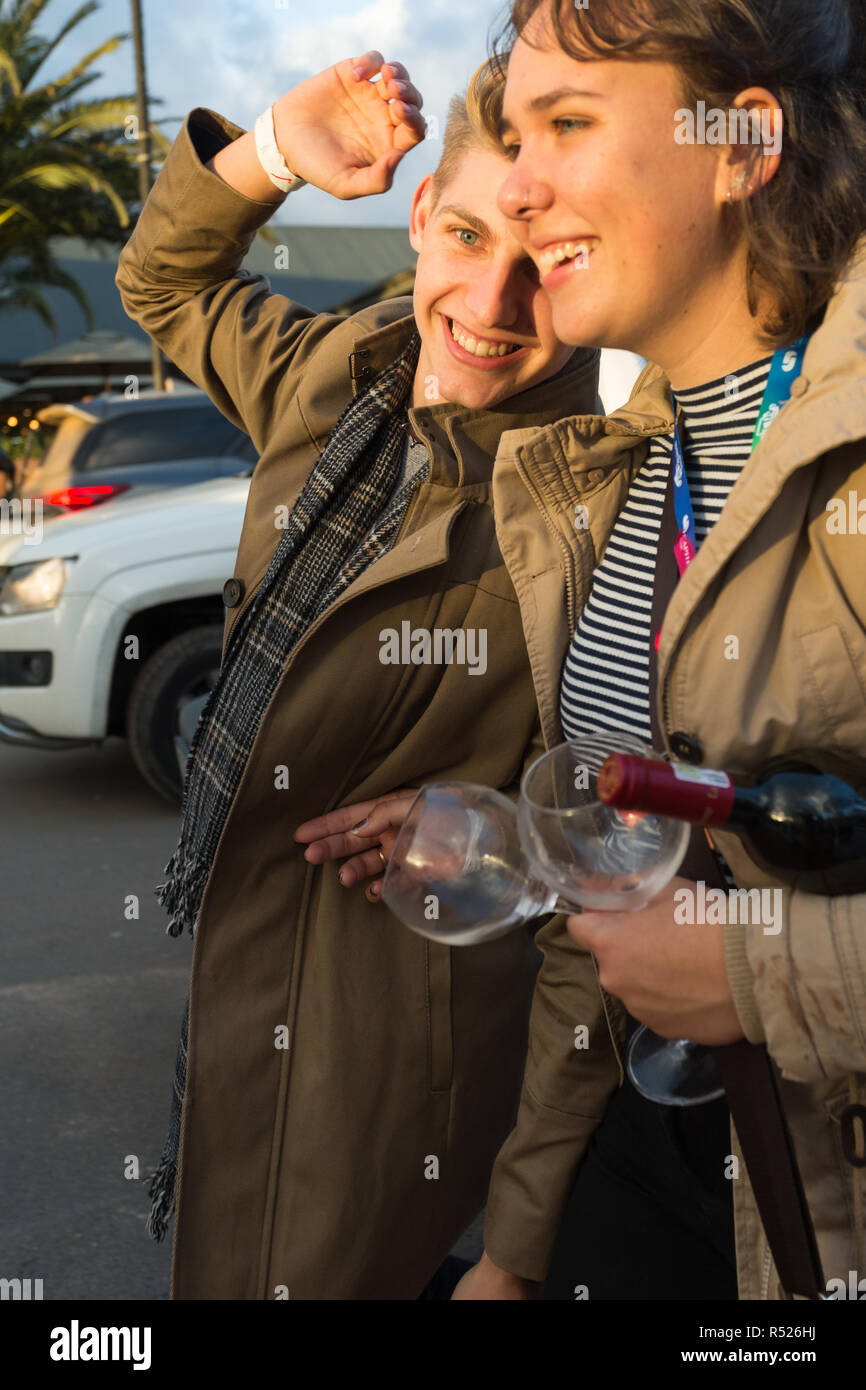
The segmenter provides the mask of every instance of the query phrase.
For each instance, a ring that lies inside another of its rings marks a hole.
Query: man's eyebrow
[[[488,226],[481,218],[459,205],[445,205],[438,210],[438,216],[448,215],[457,217],[464,221],[481,236],[493,240],[493,234]]]
[[[568,87],[563,87],[552,91],[544,93],[534,98],[528,105],[528,110],[535,112],[548,110],[562,100],[573,98],[603,98],[603,93],[586,89],[579,89]],[[513,131],[514,127],[507,117],[503,116],[499,123],[498,130],[500,138],[507,132]]]

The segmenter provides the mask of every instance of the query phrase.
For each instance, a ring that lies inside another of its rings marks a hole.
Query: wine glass
[[[622,733],[593,731],[548,751],[526,772],[521,787],[517,821],[530,872],[568,902],[585,909],[637,911],[654,899],[676,873],[687,851],[691,830],[687,823],[656,814],[617,810],[598,799],[597,779],[605,760],[614,751],[651,759],[656,755],[638,740]],[[706,1103],[724,1094],[712,1050],[684,1039],[667,1041],[641,1025],[630,1039],[627,1061],[630,1078],[640,1094],[659,1103],[680,1106]]]
[[[429,783],[418,792],[395,842],[384,880],[382,898],[397,918],[420,935],[450,944],[475,944],[496,938],[539,916],[588,908],[636,911],[654,898],[676,872],[686,852],[691,828],[684,823],[652,814],[618,811],[597,799],[597,776],[608,754],[615,751],[652,757],[651,749],[625,734],[597,733],[559,746],[539,759],[524,776],[518,808],[500,792],[473,783]],[[632,1038],[628,1056],[629,1072],[637,1089],[652,1100],[679,1105],[698,1104],[722,1094],[710,1051],[686,1041],[668,1043],[641,1027]]]
[[[625,911],[639,910],[657,896],[674,875],[686,853],[691,829],[685,822],[655,814],[619,810],[599,800],[596,781],[605,761],[613,751],[653,758],[652,751],[635,738],[621,733],[595,732],[560,745],[543,755],[525,774],[521,785],[518,814],[520,837],[532,872],[573,906],[571,912],[580,908]]]
[[[516,805],[496,789],[470,783],[440,783],[424,785],[416,796],[394,844],[383,883],[382,899],[398,919],[423,937],[452,944],[475,944],[498,937],[539,916],[569,909],[548,886],[532,875],[520,841]]]

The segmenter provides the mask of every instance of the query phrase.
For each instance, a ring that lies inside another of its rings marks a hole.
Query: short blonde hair
[[[445,188],[455,176],[461,162],[470,149],[483,149],[494,153],[503,154],[499,133],[505,83],[505,72],[500,62],[488,58],[477,70],[471,79],[466,93],[452,98],[449,107],[440,161],[433,175],[433,189],[434,203],[438,203]]]

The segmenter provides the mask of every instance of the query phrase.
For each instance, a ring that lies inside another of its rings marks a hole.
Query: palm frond
[[[0,47],[0,80],[5,78],[12,90],[13,96],[20,96],[22,85],[15,60],[11,52],[6,47]]]
[[[119,46],[129,38],[130,34],[114,35],[106,40],[77,63],[63,75],[37,90],[52,94],[57,99],[62,99],[62,89],[79,78],[101,57],[116,50]]]
[[[71,31],[81,22],[99,9],[98,0],[89,0],[81,6],[63,24],[54,38],[45,43],[31,71],[31,79],[54,50]],[[35,11],[31,24],[35,21],[39,13],[50,0],[29,0],[28,4],[24,6],[24,10],[30,9]],[[28,25],[23,28],[22,32],[26,32]]]

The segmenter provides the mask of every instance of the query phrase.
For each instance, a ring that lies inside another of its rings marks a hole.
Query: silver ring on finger
[[[376,851],[381,861],[383,867],[387,868],[388,860],[384,854],[381,846],[376,847]]]

